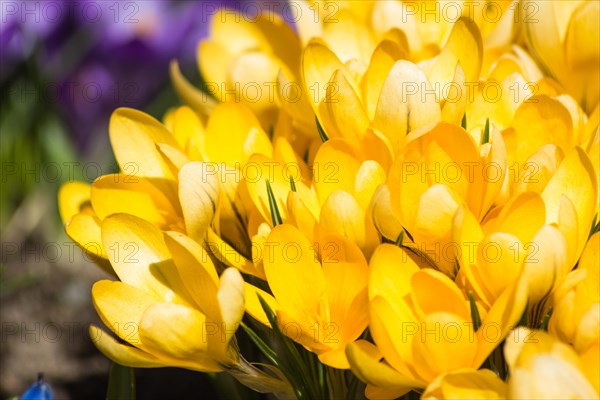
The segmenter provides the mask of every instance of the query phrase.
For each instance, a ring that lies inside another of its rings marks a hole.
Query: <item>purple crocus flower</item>
[[[89,145],[91,137],[97,134],[105,136],[108,119],[114,109],[121,106],[144,108],[169,82],[168,66],[171,59],[179,59],[183,69],[195,68],[196,45],[208,33],[208,19],[206,13],[223,6],[237,8],[238,1],[169,1],[153,0],[118,2],[108,2],[89,0],[76,1],[63,0],[47,2],[27,1],[2,2],[0,51],[1,65],[0,76],[3,81],[12,73],[23,73],[24,69],[19,67],[26,58],[31,58],[39,76],[41,97],[50,102],[48,109],[56,109],[76,139],[77,147],[84,151]]]

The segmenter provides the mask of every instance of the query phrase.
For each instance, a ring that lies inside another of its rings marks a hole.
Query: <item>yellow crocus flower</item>
[[[245,16],[234,10],[221,9],[211,15],[209,37],[201,41],[198,47],[198,65],[210,96],[197,90],[185,80],[176,64],[172,65],[171,74],[175,85],[183,99],[198,112],[207,116],[215,105],[221,102],[232,102],[243,103],[251,108],[266,127],[274,125],[277,115],[279,99],[278,76],[281,70],[289,78],[297,76],[301,51],[299,38],[293,30],[277,13],[260,11],[256,16]]]
[[[174,169],[165,149],[177,149],[177,142],[171,133],[155,119],[141,112],[128,109],[120,109],[113,113],[109,130],[120,173],[98,177],[91,186],[80,183],[68,183],[61,189],[59,202],[67,234],[85,250],[105,260],[107,256],[100,237],[100,225],[105,218],[114,213],[127,213],[147,220],[163,230],[187,231],[190,236],[200,241],[207,228],[211,225],[219,192],[219,181],[204,174],[204,165],[196,162],[190,163],[178,170]]]
[[[568,242],[567,264],[572,268],[581,254],[587,240],[598,205],[598,178],[590,159],[584,150],[577,146],[566,153],[554,145],[542,145],[519,169],[508,174],[507,178],[513,186],[513,197],[528,191],[539,193],[544,204],[546,224],[555,224],[565,236]],[[488,231],[493,230],[495,218],[502,213],[502,208],[499,207],[488,215],[484,224],[484,229]]]
[[[428,129],[420,129],[408,135],[404,151],[400,153],[390,171],[387,185],[390,192],[390,202],[393,212],[412,239],[415,249],[442,271],[452,276],[456,274],[455,249],[451,244],[452,219],[459,207],[464,204],[469,208],[478,221],[482,220],[493,204],[503,185],[506,164],[504,144],[500,135],[496,132],[491,133],[489,143],[478,146],[467,132],[459,126],[446,123],[440,123]]]
[[[522,272],[528,280],[533,323],[538,323],[550,304],[547,300],[554,290],[559,288],[579,258],[588,237],[596,207],[595,175],[584,152],[577,148],[570,152],[545,182],[545,175],[540,175],[530,189],[516,194],[505,204],[495,208],[480,222],[466,206],[461,206],[453,216],[452,243],[460,247],[457,259],[460,266],[459,282],[463,282],[465,289],[473,291],[488,308],[505,288],[510,286]]]
[[[205,240],[208,230],[212,237],[219,235],[237,246],[238,252],[249,253],[250,245],[242,228],[246,212],[237,187],[241,175],[240,171],[253,153],[272,155],[273,149],[268,137],[251,111],[241,104],[225,103],[216,107],[204,127],[198,116],[187,107],[176,110],[165,118],[169,128],[144,113],[129,109],[118,109],[113,114],[109,128],[111,143],[121,172],[97,178],[91,186],[80,183],[68,183],[61,190],[59,204],[68,235],[89,253],[102,261],[106,259],[106,252],[100,239],[100,225],[103,219],[114,213],[127,213],[145,219],[163,230],[174,230],[183,232],[199,242]],[[216,245],[223,247],[227,244],[220,239]],[[107,267],[107,262],[99,261]],[[223,135],[226,130],[230,136]]]
[[[558,228],[544,223],[544,203],[537,193],[525,193],[511,200],[507,205],[496,222],[497,230],[485,232],[470,212],[464,207],[458,210],[453,221],[453,243],[460,247],[457,260],[460,265],[458,279],[466,291],[472,291],[487,310],[507,288],[512,286],[521,277],[528,282],[529,300],[533,324],[539,323],[545,310],[546,302],[552,292],[565,278],[572,267],[567,260],[567,240]]]
[[[317,354],[322,362],[335,368],[350,368],[345,353],[345,345],[357,339],[367,326],[368,321],[367,300],[367,288],[368,268],[367,263],[360,249],[353,243],[341,235],[331,234],[325,237],[317,250],[296,227],[284,223],[273,228],[265,242],[265,253],[263,261],[266,278],[273,296],[251,285],[246,284],[246,308],[248,313],[265,325],[270,325],[258,299],[260,294],[276,314],[279,327],[283,333],[309,350]]]
[[[120,281],[100,280],[92,288],[93,303],[102,321],[120,340],[115,339],[100,327],[90,326],[90,336],[95,345],[111,360],[122,365],[139,368],[176,367],[205,372],[227,372],[244,384],[259,392],[273,392],[284,398],[291,398],[291,389],[288,383],[267,374],[250,364],[241,356],[234,336],[244,314],[244,282],[241,275],[236,269],[228,268],[219,277],[210,257],[200,244],[179,232],[163,232],[147,221],[127,214],[115,214],[102,221],[102,238],[112,266]]]
[[[600,233],[595,233],[588,241],[578,264],[577,269],[571,272],[561,287],[557,289],[553,295],[553,312],[548,325],[549,332],[565,342],[573,345],[576,351],[580,354],[584,353],[595,346],[597,348],[600,341],[600,333],[598,328],[600,321],[600,292],[599,288],[600,248]]]
[[[363,381],[367,383],[367,398],[397,398],[412,389],[424,388],[443,374],[467,368],[477,369],[509,332],[519,319],[525,307],[527,299],[524,281],[519,280],[502,294],[486,315],[478,330],[474,329],[468,301],[458,287],[446,275],[431,269],[420,269],[405,250],[393,245],[383,244],[377,249],[370,262],[369,295],[370,330],[376,345],[363,340],[350,344],[346,350],[353,372]]]
[[[455,23],[448,39],[439,55],[426,64],[418,65],[406,60],[408,50],[400,38],[391,34],[382,41],[373,52],[368,66],[361,67],[351,62],[344,63],[322,40],[312,40],[304,50],[302,62],[303,83],[306,91],[312,93],[311,104],[327,136],[331,138],[340,137],[348,139],[358,148],[381,148],[393,158],[402,148],[407,133],[422,126],[442,120],[458,123],[462,119],[467,99],[465,81],[477,82],[481,66],[481,39],[475,25],[464,17]],[[475,54],[465,48],[476,48]]]
[[[238,353],[231,341],[244,312],[244,300],[243,279],[235,269],[227,269],[219,279],[215,268],[207,254],[200,245],[190,238],[178,232],[162,232],[150,222],[127,214],[115,214],[102,221],[102,240],[112,266],[120,281],[103,280],[94,284],[92,291],[94,305],[105,325],[125,343],[119,343],[97,327],[91,326],[90,333],[94,342],[106,356],[123,365],[139,367],[176,366],[197,370],[217,372],[238,364]]]
[[[487,369],[477,370],[469,370],[468,369],[454,371],[440,376],[426,388],[421,397],[424,400],[452,400],[459,399],[498,400],[507,398],[508,386],[493,372]]]
[[[597,345],[590,357],[579,356],[571,347],[561,342],[546,332],[524,328],[519,328],[508,335],[504,349],[506,361],[509,367],[510,374],[508,398],[519,399],[591,399],[599,397],[599,370],[600,361],[599,350]]]
[[[523,20],[525,35],[532,54],[548,74],[562,84],[568,93],[572,95],[586,112],[591,112],[597,106],[600,89],[600,16],[600,4],[596,1],[542,1],[528,0],[523,2],[523,9],[528,11],[530,17]]]

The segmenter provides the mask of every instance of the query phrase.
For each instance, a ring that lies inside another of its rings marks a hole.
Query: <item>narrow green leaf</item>
[[[405,233],[403,229],[398,236],[395,242],[396,246],[401,247],[402,247],[403,243],[404,235]]]
[[[266,180],[267,191],[269,203],[270,211],[272,219],[273,227],[282,224],[282,219],[277,206],[276,200],[271,187],[269,180]]]
[[[352,400],[356,398],[356,393],[358,385],[358,381],[357,377],[353,374],[352,374],[348,388],[346,399],[347,400]]]
[[[540,325],[539,329],[542,330],[547,331],[548,327],[548,323],[550,318],[552,315],[553,311],[553,307],[551,306],[548,311],[546,315],[543,318],[540,324]]]
[[[136,396],[134,368],[122,366],[113,362],[110,371],[109,376],[108,389],[106,397],[107,400],[135,400]]]
[[[480,328],[481,324],[481,320],[479,312],[472,292],[469,292],[468,297],[469,297],[470,309],[472,319],[474,327],[474,331],[476,331]]]
[[[482,144],[490,143],[489,142],[489,131],[490,127],[489,124],[489,118],[486,118],[486,122],[485,126],[484,133],[482,140]]]
[[[600,232],[600,221],[598,221],[598,214],[596,214],[593,221],[591,230],[589,236],[590,237],[594,235],[595,233]]]
[[[275,366],[279,366],[279,362],[277,359],[277,355],[254,331],[243,322],[240,322],[241,326],[248,335],[252,341],[256,344],[259,349]]]
[[[259,301],[272,328],[274,333],[282,348],[284,355],[281,359],[286,361],[285,365],[285,369],[292,372],[287,377],[296,392],[299,399],[309,398],[318,398],[317,392],[318,390],[315,386],[316,383],[311,382],[310,373],[307,369],[305,363],[293,342],[281,332],[277,323],[277,317],[268,304],[259,294],[257,294]]]
[[[297,191],[296,186],[294,180],[292,176],[290,176],[290,186],[292,191],[295,192]]]
[[[318,117],[315,116],[316,123],[318,132],[322,142],[326,142],[328,139],[328,138],[321,125],[319,119],[318,121]]]
[[[461,127],[466,130],[467,128],[467,119],[466,112],[465,112],[462,119],[461,123]]]
[[[519,327],[528,327],[529,325],[529,303],[528,303],[524,310],[522,315],[517,325]]]

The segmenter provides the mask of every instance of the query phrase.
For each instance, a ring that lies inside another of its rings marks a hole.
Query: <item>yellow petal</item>
[[[137,217],[126,214],[115,214],[102,221],[102,241],[112,265],[120,280],[164,301],[171,301],[183,304],[188,304],[189,296],[181,280],[164,241],[162,232],[152,224]]]
[[[193,365],[196,369],[208,372],[218,372],[224,369],[218,362],[227,362],[227,360],[215,360],[208,353],[207,345],[210,341],[208,335],[221,335],[221,331],[214,332],[206,322],[204,315],[194,309],[171,303],[157,303],[146,310],[140,322],[139,331],[141,343],[150,352],[166,359],[181,361],[183,365]]]
[[[511,379],[509,383],[509,398],[527,399],[534,398],[565,398],[582,399],[597,398],[598,394],[591,383],[584,374],[581,361],[573,349],[544,332],[520,328],[510,335],[505,345],[505,353],[511,373]]]
[[[586,295],[593,299],[600,300],[600,283],[598,277],[600,267],[596,261],[600,258],[600,233],[598,231],[590,237],[586,245],[579,261],[578,269],[582,269],[586,271],[589,278],[586,282],[585,288],[586,290]]]
[[[584,2],[577,7],[572,14],[569,23],[564,43],[565,56],[567,65],[580,76],[573,76],[569,78],[576,80],[577,78],[585,76],[578,85],[577,89],[581,88],[582,93],[574,93],[580,103],[585,105],[588,111],[593,109],[598,103],[598,92],[600,89],[600,81],[597,75],[599,70],[598,65],[600,58],[600,39],[599,41],[600,33],[598,16],[600,12],[599,4],[594,1],[590,2]]]
[[[337,347],[339,340],[337,327],[333,324],[321,323],[305,315],[301,315],[297,318],[293,318],[286,310],[280,309],[277,313],[277,324],[282,333],[311,351],[318,355],[323,353],[332,351],[331,346],[325,341],[331,341]],[[339,361],[338,357],[333,357],[333,362]]]
[[[415,367],[414,360],[413,341],[420,340],[419,335],[420,335],[419,328],[421,325],[410,306],[404,299],[399,301],[389,300],[381,296],[377,296],[370,301],[369,309],[370,317],[369,327],[373,338],[385,359],[393,368],[401,374],[412,379],[419,380],[424,380]]]
[[[225,340],[220,341],[227,345],[235,333],[244,314],[245,307],[244,292],[244,281],[239,271],[234,268],[227,268],[222,274],[220,278],[220,285],[217,295],[220,307],[222,321],[225,327]]]
[[[270,157],[272,153],[272,145],[267,135],[262,128],[258,119],[244,104],[231,102],[220,104],[213,110],[207,123],[205,142],[207,161],[224,163],[240,169],[253,153],[260,153]]]
[[[96,216],[88,213],[79,213],[71,218],[66,224],[65,229],[68,236],[81,247],[93,258],[97,258],[106,260],[108,257],[105,251],[102,243],[100,221]]]
[[[526,37],[529,45],[535,50],[537,57],[543,68],[554,73],[555,76],[561,77],[565,75],[566,69],[564,61],[564,54],[559,31],[556,22],[556,18],[562,15],[555,15],[554,4],[547,2],[536,2],[528,0],[523,3],[523,10],[535,10],[536,16],[525,21]]]
[[[349,369],[350,365],[347,358],[344,347],[334,350],[325,352],[318,355],[319,359],[322,363],[337,369]]]
[[[324,23],[324,29],[323,36],[327,42],[340,58],[344,62],[355,59],[360,60],[365,60],[371,55],[374,45],[374,41],[371,35],[371,32],[364,23],[360,23],[357,17],[363,16],[363,13],[368,15],[368,11],[364,10],[356,13],[342,7],[335,12],[335,23]]]
[[[164,143],[174,147],[178,146],[174,137],[162,124],[147,114],[133,109],[119,108],[112,114],[109,127],[110,141],[118,163],[123,172],[143,177],[168,178],[173,178],[170,168],[160,154],[155,143]]]
[[[386,172],[376,161],[368,160],[363,162],[357,172],[355,183],[355,198],[363,209],[367,209],[375,191],[378,187],[386,181]]]
[[[179,172],[179,196],[184,218],[187,234],[195,240],[200,241],[207,235],[206,231],[213,221],[219,199],[219,181],[217,175],[207,174],[206,164],[198,162],[190,162],[183,166]]]
[[[395,152],[402,148],[405,141],[405,135],[415,129],[428,124],[438,122],[440,118],[440,110],[430,84],[422,71],[415,65],[407,61],[399,60],[393,66],[382,87],[373,122],[373,126],[381,131],[389,140]]]
[[[460,266],[459,273],[465,276],[469,285],[474,291],[477,297],[487,304],[489,304],[491,296],[484,284],[479,278],[477,271],[476,260],[476,248],[484,237],[484,234],[480,225],[473,215],[464,204],[457,211],[454,216],[452,232],[452,239],[460,248],[457,259]]]
[[[90,194],[90,185],[83,182],[72,181],[64,184],[60,187],[58,195],[58,203],[61,219],[65,224],[72,217],[80,212],[82,208],[89,204]]]
[[[550,225],[546,225],[540,229],[532,241],[524,261],[524,276],[529,282],[529,294],[531,304],[534,304],[548,296],[557,284],[564,279],[570,268],[567,264],[567,255],[566,242],[565,238],[558,229]]]
[[[143,314],[149,307],[159,302],[159,299],[145,292],[123,282],[115,281],[102,280],[95,283],[92,288],[92,297],[95,308],[103,322],[108,327],[118,336],[123,340],[137,347],[143,347],[140,341],[138,327]]]
[[[188,157],[184,154],[182,150],[163,143],[157,144],[157,148],[171,169],[172,173],[176,175],[180,168],[189,161]]]
[[[150,222],[161,228],[166,229],[177,224],[179,218],[178,205],[172,203],[170,198],[163,193],[163,186],[157,186],[149,179],[121,174],[103,175],[95,181],[91,188],[91,203],[100,221],[112,214],[119,213],[131,214]]]
[[[118,342],[107,333],[94,325],[90,325],[89,329],[89,333],[91,340],[105,356],[114,362],[124,366],[139,368],[146,368],[163,367],[167,365],[158,358],[149,353],[143,351],[131,346],[124,344]]]
[[[440,312],[446,312],[454,314],[465,320],[470,320],[470,313],[464,296],[453,281],[443,274],[437,271],[430,269],[423,269],[415,273],[411,278],[410,282],[412,289],[411,293],[414,307],[425,315]],[[436,296],[432,296],[431,293],[436,293]],[[442,302],[439,301],[440,298],[445,300]]]
[[[319,220],[319,230],[321,235],[329,233],[338,233],[343,235],[359,246],[368,259],[379,242],[379,237],[372,222],[353,196],[346,192],[341,190],[337,190],[329,195],[322,207]]]
[[[507,155],[504,141],[501,135],[497,130],[492,128],[491,136],[492,140],[491,144],[484,145],[480,147],[481,159],[471,172],[474,174],[474,179],[469,178],[472,183],[469,187],[467,199],[470,208],[480,221],[487,214],[493,204],[497,201],[497,197],[501,191],[506,179],[507,159]]]
[[[481,37],[478,27],[474,22],[466,17],[462,17],[454,23],[449,37],[440,54],[435,62],[429,75],[432,84],[442,87],[453,81],[456,65],[460,64],[461,68],[464,72],[465,80],[469,82],[476,82],[479,78],[482,60],[483,49]]]
[[[407,177],[410,181],[419,180],[425,181],[430,185],[437,183],[443,184],[457,192],[463,199],[468,200],[474,183],[485,181],[484,175],[478,171],[482,166],[481,156],[473,139],[466,131],[456,125],[445,123],[440,123],[431,129],[426,129],[415,132],[407,137],[410,142],[407,146],[406,152],[416,152],[410,157],[415,157],[414,163],[418,169],[413,173],[410,168],[412,159],[407,159],[406,171],[411,172]],[[483,189],[471,195],[473,197],[481,198]],[[477,217],[478,210],[472,210]]]
[[[495,232],[483,239],[479,244],[477,248],[475,273],[477,277],[478,283],[485,287],[486,291],[489,295],[489,304],[493,303],[501,294],[505,289],[513,285],[521,275],[523,268],[522,262],[527,256],[527,251],[536,245],[528,242],[526,246],[518,238],[513,235],[500,232]]]
[[[270,323],[265,313],[259,300],[258,295],[263,298],[275,314],[282,308],[277,301],[272,295],[248,283],[244,283],[244,295],[246,311],[254,318],[263,324],[270,327]]]
[[[282,68],[287,69],[276,56],[258,51],[248,51],[236,57],[230,68],[228,76],[231,82],[235,82],[235,87],[238,94],[235,101],[247,104],[257,115],[261,120],[265,118],[272,122],[275,118],[275,113],[273,109],[277,106],[276,98],[271,90],[274,90],[266,85],[275,82],[279,73]],[[227,97],[226,93],[222,96]]]
[[[542,193],[542,197],[546,205],[546,219],[547,223],[558,222],[558,218],[560,207],[560,196],[564,194],[571,200],[577,212],[578,221],[578,241],[577,254],[580,254],[586,241],[597,206],[598,186],[593,167],[586,153],[581,148],[577,147],[568,153],[556,172]]]
[[[203,313],[215,321],[220,320],[217,300],[218,278],[216,270],[208,254],[201,245],[189,237],[177,232],[165,232],[164,237],[165,243],[172,257],[182,281],[195,303]]]
[[[181,106],[174,111],[172,133],[179,144],[181,149],[188,153],[188,144],[191,138],[202,139],[205,133],[203,125],[198,115],[188,106]],[[198,150],[202,152],[203,144],[203,140],[198,144],[202,147]]]
[[[326,99],[326,86],[335,71],[345,69],[342,63],[337,57],[322,41],[312,39],[304,50],[302,58],[302,77],[305,84],[305,92],[311,94],[310,99],[316,113],[322,124],[328,125],[328,121],[324,121],[319,111],[319,104]]]
[[[458,250],[455,246],[448,245],[451,239],[452,222],[455,213],[463,202],[452,189],[440,184],[436,184],[429,188],[421,197],[414,228],[410,231],[415,241],[414,250],[418,250],[421,256],[434,262],[441,271],[451,276],[456,273],[456,257]]]
[[[346,353],[353,371],[362,382],[381,388],[397,391],[399,396],[413,388],[417,388],[424,387],[424,383],[414,379],[402,375],[393,369],[386,363],[380,361],[381,356],[373,344],[363,340],[349,344],[346,349]]]
[[[297,227],[310,242],[314,242],[318,241],[317,233],[317,218],[319,215],[319,209],[318,202],[315,201],[317,204],[314,211],[309,208],[304,201],[306,199],[298,193],[290,191],[288,194],[287,203],[286,202],[288,214],[289,223]]]
[[[507,398],[507,384],[500,379],[496,374],[487,369],[477,370],[459,370],[442,375],[429,385],[423,394],[421,399],[428,400],[459,399],[503,399]]]
[[[409,294],[412,290],[410,284],[412,276],[420,269],[407,254],[405,250],[390,244],[383,244],[378,246],[370,261],[369,299],[373,299],[377,296],[381,296],[389,300],[393,303],[402,301],[403,297]]]
[[[226,242],[211,229],[209,229],[206,244],[211,255],[228,266],[239,269],[241,272],[265,279],[264,271],[260,268],[256,267],[251,260],[249,260],[239,253],[236,249]]]
[[[371,203],[368,212],[372,216],[373,222],[378,232],[385,238],[391,241],[395,241],[403,230],[402,226],[400,222],[393,212],[391,205],[390,193],[388,185],[382,184],[377,189],[373,195]]]
[[[343,139],[335,138],[327,141],[320,147],[315,159],[313,169],[313,179],[316,191],[318,195],[320,203],[323,204],[331,193],[337,190],[343,190],[349,193],[354,193],[356,176],[360,165],[357,154],[349,141]]]
[[[597,393],[600,393],[600,344],[596,343],[596,344],[592,346],[585,352],[581,355],[581,359],[584,366],[584,372],[589,381],[591,382],[595,389]]]
[[[326,96],[323,102],[324,106],[321,112],[327,112],[328,116],[325,120],[330,120],[331,124],[328,128],[327,133],[331,134],[330,138],[337,137],[342,137],[355,142],[361,140],[365,133],[365,131],[369,125],[369,121],[365,111],[357,94],[341,70],[337,70],[333,75],[329,83],[328,83]]]
[[[378,45],[371,57],[370,63],[361,83],[363,97],[367,110],[369,119],[373,120],[375,113],[377,104],[382,87],[385,80],[390,71],[397,60],[407,58],[406,50],[398,42],[390,40],[383,40]]]
[[[369,277],[369,270],[365,258],[360,250],[352,241],[338,234],[331,234],[324,237],[321,243],[321,252],[323,272],[327,285],[327,295],[329,307],[329,322],[334,323],[339,330],[342,344],[357,339],[367,326],[368,322],[368,302],[367,285]],[[335,348],[333,342],[331,347]]]
[[[209,91],[216,99],[218,104],[226,101],[224,94],[224,90],[230,89],[229,82],[227,78],[228,67],[232,64],[233,58],[235,57],[234,52],[227,48],[226,44],[210,39],[201,41],[198,45],[197,50],[198,67],[199,67],[201,76],[210,84]],[[215,15],[212,20],[223,24],[224,20],[218,21]],[[217,28],[213,25],[212,30],[216,31]],[[227,25],[235,25],[231,23]]]
[[[516,150],[516,156],[513,162],[523,163],[536,151],[542,146],[546,144],[554,144],[565,151],[570,149],[569,139],[572,137],[573,125],[571,117],[567,109],[559,101],[547,96],[540,95],[531,98],[520,106],[517,110],[511,125],[516,131],[518,136]],[[537,121],[534,125],[531,121]]]
[[[518,237],[522,243],[529,243],[535,234],[545,222],[545,205],[540,195],[533,192],[525,192],[512,198],[502,209],[495,222],[489,226],[485,227],[486,232],[490,233],[495,231],[509,233]]]
[[[209,96],[192,85],[182,74],[177,61],[173,60],[170,65],[170,76],[174,87],[180,99],[186,104],[192,107],[195,111],[205,115],[208,115],[216,105],[216,102],[214,98]]]
[[[476,340],[478,344],[477,352],[472,365],[474,367],[479,367],[498,345],[506,338],[522,316],[528,301],[527,294],[527,283],[525,279],[519,279],[514,285],[506,289],[503,293],[493,305],[483,320],[480,328],[476,333]]]
[[[274,296],[284,309],[295,319],[302,319],[298,316],[303,314],[314,315],[319,315],[321,311],[321,302],[326,289],[326,284],[323,272],[311,245],[295,227],[285,224],[274,227],[265,243],[265,251],[263,262],[267,280]],[[294,285],[289,286],[292,281]]]
[[[471,367],[477,351],[477,346],[474,340],[474,330],[470,318],[466,320],[456,315],[445,312],[436,312],[426,316],[420,325],[419,336],[412,342],[415,368],[428,380],[432,380],[440,374],[458,369]]]
[[[376,128],[368,128],[363,139],[363,143],[361,147],[365,159],[377,161],[382,166],[385,171],[389,170],[393,162],[394,158],[393,150],[390,141],[380,132]]]

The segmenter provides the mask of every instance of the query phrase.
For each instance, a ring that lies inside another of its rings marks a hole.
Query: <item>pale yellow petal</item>
[[[507,398],[507,384],[500,379],[494,372],[486,369],[480,370],[458,370],[440,376],[427,387],[421,398],[425,400],[464,399],[503,399]]]
[[[217,208],[217,204],[219,200],[219,181],[217,176],[212,174],[207,174],[207,164],[198,162],[190,162],[183,166],[179,172],[178,176],[179,182],[179,196],[186,228],[187,235],[199,242],[206,236],[208,227],[211,225]]]
[[[190,300],[187,291],[184,287],[178,272],[164,241],[162,232],[149,222],[128,214],[115,214],[102,221],[102,241],[112,265],[120,280],[164,301],[188,304]]]
[[[140,111],[126,108],[119,108],[112,114],[109,127],[110,141],[117,161],[122,171],[136,176],[162,178],[174,178],[170,169],[156,147],[156,143],[164,143],[177,148],[177,142],[170,132],[159,122],[152,117]]]

